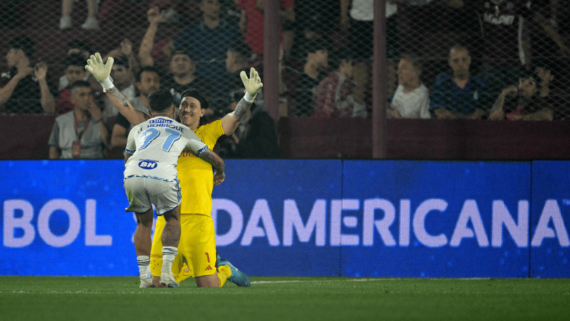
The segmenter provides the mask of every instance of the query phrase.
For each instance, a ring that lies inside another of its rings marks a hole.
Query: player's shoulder
[[[217,120],[210,123],[201,126],[195,131],[197,135],[208,141],[207,144],[211,143],[215,143],[219,137],[225,134],[222,124],[221,120]]]
[[[137,125],[135,125],[131,128],[130,133],[136,133],[140,132],[145,128],[147,127],[150,119],[149,119]]]
[[[217,129],[222,126],[221,124],[221,120],[217,120],[201,126],[194,132],[199,133],[204,133],[213,131]]]

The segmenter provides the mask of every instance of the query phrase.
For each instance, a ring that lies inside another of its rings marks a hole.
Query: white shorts
[[[135,176],[124,179],[124,186],[129,202],[129,207],[124,210],[128,212],[143,213],[148,212],[154,203],[156,209],[157,215],[161,216],[166,212],[173,210],[181,203],[181,190],[178,179],[170,182],[156,178],[144,177],[138,177]]]

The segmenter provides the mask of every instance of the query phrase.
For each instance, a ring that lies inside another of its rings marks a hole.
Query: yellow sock
[[[228,266],[224,265],[218,267],[218,271],[219,285],[220,288],[223,287],[223,286],[229,277],[231,277],[231,270]]]

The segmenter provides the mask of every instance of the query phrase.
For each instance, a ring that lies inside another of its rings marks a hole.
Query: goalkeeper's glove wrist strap
[[[110,76],[105,79],[106,80],[100,81],[101,86],[102,84],[103,92],[105,92],[109,89],[114,87],[114,85],[111,77]]]
[[[244,98],[247,102],[252,103],[254,101],[257,94],[258,93],[252,94],[254,95],[250,94],[246,89]]]

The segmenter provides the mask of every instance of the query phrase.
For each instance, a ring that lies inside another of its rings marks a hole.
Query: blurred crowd
[[[0,113],[17,114],[48,114],[56,116],[50,140],[50,158],[104,158],[108,147],[124,147],[130,126],[102,92],[101,87],[84,68],[87,57],[102,50],[96,47],[101,41],[116,44],[116,48],[100,54],[115,60],[111,75],[115,85],[133,105],[148,109],[148,95],[160,88],[168,88],[178,103],[181,93],[190,88],[199,89],[210,101],[203,119],[204,123],[220,118],[234,108],[244,93],[239,73],[255,66],[263,78],[264,0],[62,0],[59,24],[52,33],[62,33],[61,41],[74,30],[82,31],[83,38],[48,44],[65,48],[65,55],[56,58],[63,72],[58,76],[36,51],[41,38],[19,35],[5,40],[7,70],[3,70],[0,79]],[[570,34],[569,9],[557,0],[387,0],[386,7],[387,114],[391,118],[521,120],[561,120],[570,118],[566,94],[570,81],[566,74],[569,49],[565,37]],[[373,64],[373,0],[280,0],[279,117],[371,117],[371,71]],[[270,155],[256,155],[255,144],[276,144],[274,123],[267,113],[261,93],[252,108],[249,121],[243,123],[232,137],[226,137],[219,154],[226,157],[279,157],[278,152]],[[5,0],[0,3],[3,30],[22,30],[22,11],[38,5],[34,0],[17,1]],[[75,17],[86,18],[81,25],[74,25]],[[131,34],[117,31],[116,26],[124,26]],[[132,12],[142,13],[131,21]]]

